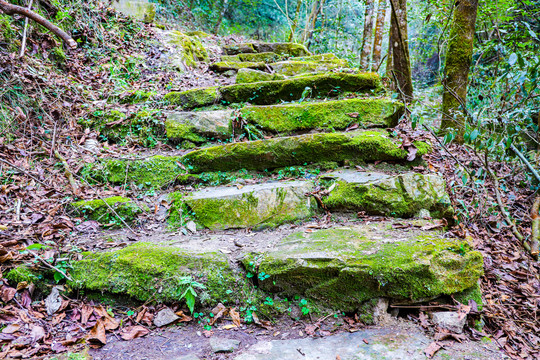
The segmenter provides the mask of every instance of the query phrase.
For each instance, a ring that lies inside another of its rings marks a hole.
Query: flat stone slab
[[[230,128],[230,122],[232,118],[233,110],[217,110],[215,111],[183,112],[171,112],[167,113],[167,119],[165,123],[166,134],[168,139],[175,142],[186,140],[198,143],[218,139],[226,139],[232,137],[232,132]]]
[[[243,119],[249,123],[255,124],[268,131],[275,132],[291,132],[315,129],[321,129],[329,131],[344,130],[355,123],[361,128],[368,128],[377,127],[388,128],[395,127],[404,111],[404,105],[400,102],[388,99],[347,99],[341,100],[265,106],[248,106],[241,109],[240,113]]]
[[[421,174],[409,172],[391,176],[385,174],[369,172],[361,172],[353,170],[343,170],[324,175],[324,178],[336,179],[336,183],[328,197],[323,200],[324,204],[330,209],[358,211],[364,211],[369,214],[399,217],[415,217],[423,210],[428,210],[433,218],[446,218],[451,219],[454,213],[449,197],[446,191],[446,185],[444,179],[435,174]]]
[[[253,141],[227,144],[197,150],[184,155],[181,161],[193,173],[198,173],[206,171],[231,171],[243,169],[254,170],[263,170],[295,165],[303,165],[318,162],[328,161],[339,162],[347,160],[368,162],[379,161],[386,161],[407,162],[407,152],[401,148],[401,140],[390,137],[386,131],[380,130],[365,130],[343,133],[323,133],[284,137]],[[418,150],[416,156],[420,157],[430,151],[430,146],[422,142],[414,142]]]
[[[311,55],[311,54],[304,45],[300,44],[292,43],[261,43],[256,42],[252,43],[245,43],[229,45],[223,47],[224,52],[228,55],[233,55],[249,53],[266,53],[270,52],[282,55],[294,57],[301,56],[307,56]]]
[[[102,224],[109,224],[113,223],[119,226],[123,226],[121,219],[129,223],[133,222],[136,219],[137,215],[145,211],[149,211],[149,208],[145,205],[140,206],[135,202],[127,198],[116,196],[103,199],[89,200],[82,200],[71,204],[71,207],[77,215],[88,219],[97,221]]]
[[[249,83],[264,81],[269,81],[284,80],[286,76],[274,73],[273,74],[263,71],[246,68],[239,70],[235,80],[236,84]]]
[[[184,109],[190,109],[207,106],[211,105],[216,104],[220,101],[221,97],[218,87],[208,87],[202,88],[192,89],[184,91],[178,92],[174,91],[169,93],[164,96],[164,100],[169,103],[175,105],[180,105]]]
[[[299,61],[291,60],[272,63],[268,65],[272,70],[279,74],[287,76],[294,76],[303,74],[327,72],[333,70],[333,69],[344,68],[348,65],[346,61],[338,59],[334,61],[317,62],[313,61]]]
[[[271,52],[265,52],[263,53],[252,53],[232,55],[225,55],[221,57],[221,61],[230,62],[275,62],[280,60],[284,56]]]
[[[247,62],[225,61],[222,61],[214,63],[209,67],[214,71],[219,72],[225,72],[231,70],[237,70],[245,68],[256,69],[265,69],[266,66],[264,62]]]
[[[234,360],[303,360],[310,359],[333,360],[337,359],[346,360],[427,360],[424,350],[433,341],[416,328],[406,329],[395,327],[384,327],[386,328],[363,329],[354,333],[343,333],[322,338],[309,338],[284,340],[261,341],[248,348],[240,355],[236,356]],[[469,342],[464,344],[455,344],[449,349],[440,350],[433,359],[452,359],[457,360],[474,359],[497,360],[508,359],[502,351],[497,350],[495,346]]]
[[[370,223],[370,224],[328,229],[311,232],[298,232],[285,238],[271,250],[265,253],[253,252],[242,260],[245,267],[269,278],[258,283],[263,290],[290,296],[298,295],[305,296],[342,311],[362,311],[367,302],[386,297],[391,301],[417,303],[443,296],[458,293],[476,286],[478,280],[483,274],[483,259],[481,253],[474,251],[466,241],[445,238],[437,231],[408,230],[388,228],[387,223]]]
[[[240,187],[225,187],[209,188],[195,192],[181,199],[195,215],[197,222],[202,225],[211,229],[247,228],[254,227],[274,227],[283,223],[303,219],[312,216],[317,204],[310,197],[305,195],[313,190],[313,183],[305,181],[293,181],[291,182],[274,182]]]

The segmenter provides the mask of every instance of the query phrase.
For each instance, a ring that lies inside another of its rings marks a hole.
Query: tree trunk
[[[387,4],[386,0],[379,0],[379,6],[376,24],[372,62],[372,71],[377,71],[379,67],[381,61],[381,57],[382,43],[384,31],[384,27],[386,16],[386,12]]]
[[[372,49],[373,33],[373,22],[374,4],[374,0],[366,0],[365,19],[364,23],[363,36],[362,48],[361,52],[360,63],[361,68],[365,71],[369,70],[370,58]]]
[[[300,14],[301,7],[303,2],[303,0],[298,0],[297,5],[295,12],[294,20],[291,28],[291,32],[288,41],[291,42],[293,41],[295,32],[297,28]]]
[[[313,0],[313,4],[312,9],[310,14],[307,18],[305,27],[302,39],[302,41],[304,44],[307,40],[309,36],[311,23],[312,23],[312,19],[315,18],[316,19],[318,14],[319,8],[318,9],[319,4],[319,0]]]
[[[315,30],[316,23],[318,16],[322,11],[325,1],[326,0],[321,0],[318,4],[317,12],[315,13],[314,17],[312,17],[310,25],[309,32],[306,45],[308,49],[310,45],[314,30]]]
[[[454,10],[453,22],[450,34],[450,38],[447,51],[445,67],[445,76],[443,80],[444,91],[443,96],[442,112],[443,112],[440,131],[442,134],[446,133],[448,128],[453,128],[459,130],[456,139],[462,141],[465,117],[460,110],[465,110],[467,91],[469,70],[472,60],[475,26],[477,14],[478,0],[460,0],[457,4]]]
[[[413,98],[413,91],[409,50],[408,45],[406,0],[390,0],[391,6],[391,26],[390,33],[389,52],[392,56],[391,60],[392,64],[387,75],[393,82],[394,87],[400,94],[401,99],[406,103],[410,103]]]
[[[4,0],[0,0],[0,12],[10,15],[18,14],[31,19],[38,23],[60,37],[71,49],[77,48],[77,43],[68,34],[58,27],[40,15],[26,8],[19,6],[11,4]]]
[[[219,30],[225,14],[227,10],[228,6],[228,0],[223,0],[221,11],[217,22],[213,30],[213,34],[216,35],[218,34]]]

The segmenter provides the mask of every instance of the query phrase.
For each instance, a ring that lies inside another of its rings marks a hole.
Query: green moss
[[[249,123],[256,124],[265,130],[276,132],[291,132],[314,129],[335,130],[342,130],[354,123],[358,123],[361,128],[378,127],[390,128],[396,126],[400,117],[404,111],[404,105],[399,102],[386,99],[350,99],[344,100],[320,102],[257,107],[249,106],[241,109],[241,117]]]
[[[270,279],[259,285],[265,290],[286,294],[302,294],[322,302],[333,308],[345,311],[355,311],[363,302],[382,297],[400,301],[421,302],[444,295],[457,293],[474,286],[483,272],[483,259],[480,253],[471,249],[467,243],[453,239],[445,239],[436,234],[423,233],[407,234],[393,230],[384,230],[384,224],[375,224],[371,226],[323,230],[312,233],[297,233],[286,238],[276,250],[265,255],[258,263],[258,272],[270,275]],[[243,262],[254,261],[249,256]]]
[[[28,284],[32,283],[37,286],[43,283],[44,279],[43,275],[40,274],[34,270],[25,265],[19,265],[8,272],[5,277],[14,287],[19,283],[23,282],[27,282]]]
[[[211,35],[202,31],[198,31],[199,30],[195,31],[189,31],[185,33],[187,36],[194,37],[206,38],[211,36]]]
[[[177,141],[187,140],[196,143],[202,143],[207,141],[207,139],[199,134],[196,128],[187,124],[183,124],[175,121],[166,121],[166,129],[167,137],[172,140]]]
[[[228,144],[197,150],[184,155],[181,160],[192,173],[198,173],[206,171],[230,171],[244,168],[250,170],[263,170],[295,165],[302,165],[317,162],[330,161],[341,162],[345,160],[353,160],[370,162],[377,161],[405,161],[408,152],[400,148],[400,141],[389,137],[385,131],[370,130],[347,133],[322,133],[297,136]],[[424,155],[429,146],[427,146],[417,152],[418,157]]]
[[[208,54],[206,50],[200,41],[185,34],[175,30],[172,34],[172,38],[171,43],[181,47],[183,50],[183,58],[186,65],[192,67],[197,66],[197,62],[201,61],[204,62],[208,62],[209,58]]]
[[[227,291],[238,288],[243,277],[237,276],[230,267],[226,256],[220,253],[191,253],[172,246],[157,245],[153,243],[140,243],[118,250],[93,254],[87,253],[82,260],[73,263],[71,274],[73,280],[67,283],[73,289],[109,292],[115,294],[125,294],[142,301],[152,300],[156,301],[179,302],[181,296],[188,286],[185,281],[186,277],[205,285],[206,290],[195,289],[198,293],[197,301],[207,303],[227,302],[234,299],[239,293]]]
[[[290,60],[269,64],[268,66],[277,73],[287,76],[292,76],[304,74],[309,73],[318,73],[327,72],[334,69],[346,67],[347,66],[347,62],[343,60],[339,60],[322,62],[294,61]]]
[[[220,95],[217,87],[209,87],[205,88],[194,89],[180,92],[170,92],[164,96],[164,100],[169,103],[175,105],[179,105],[186,109],[190,109],[200,107],[208,106],[212,105],[216,103],[220,100]]]
[[[83,171],[84,177],[88,180],[93,180],[99,182],[106,182],[114,184],[128,184],[133,183],[140,187],[159,188],[173,184],[178,176],[187,172],[179,165],[180,157],[173,156],[169,157],[161,156],[155,156],[140,160],[118,159],[104,159],[94,164],[87,165]]]
[[[247,83],[251,83],[263,81],[269,81],[284,80],[285,76],[275,73],[271,74],[263,71],[256,70],[245,68],[247,69],[240,69],[236,77],[236,83],[238,84]]]
[[[224,61],[213,63],[210,68],[215,71],[219,72],[223,72],[231,70],[237,70],[245,68],[258,69],[265,69],[266,66],[264,62],[244,62]]]
[[[291,60],[298,61],[319,62],[329,61],[332,62],[337,60],[341,60],[334,54],[330,53],[324,53],[326,54],[321,54],[294,58]],[[341,61],[345,61],[347,60],[343,60]]]
[[[335,97],[345,92],[362,92],[377,91],[381,89],[381,84],[378,75],[373,73],[350,74],[340,73],[308,76],[285,80],[277,81],[270,81],[246,84],[239,84],[222,87],[220,90],[223,100],[228,103],[248,102],[258,105],[267,105],[277,103],[281,101],[293,101],[308,97]]]
[[[150,91],[136,90],[136,91],[120,99],[120,103],[125,104],[137,104],[145,102],[156,95],[158,93]]]
[[[302,44],[292,43],[253,43],[253,46],[258,53],[272,52],[289,57],[293,57],[306,56],[311,55],[307,48]]]
[[[76,214],[87,219],[95,220],[103,224],[108,224],[113,223],[119,226],[123,226],[122,222],[118,218],[116,214],[109,208],[111,208],[126,222],[134,222],[139,214],[144,211],[149,211],[148,207],[145,205],[141,207],[134,203],[130,199],[118,196],[116,196],[103,199],[104,200],[99,199],[87,201],[79,201],[72,204],[71,205]]]
[[[477,283],[476,285],[459,293],[453,295],[454,299],[460,303],[467,305],[469,304],[469,300],[474,300],[477,305],[479,311],[482,311],[483,307],[482,292],[479,285]]]
[[[266,52],[264,53],[242,54],[232,55],[234,56],[228,55],[221,56],[221,60],[227,62],[264,62],[266,63],[278,61],[283,57],[272,52]]]
[[[228,55],[234,55],[244,53],[254,53],[256,52],[254,48],[252,43],[240,43],[242,44],[238,44],[228,45],[223,47],[224,52]]]

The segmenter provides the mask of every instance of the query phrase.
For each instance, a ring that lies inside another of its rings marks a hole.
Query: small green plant
[[[180,297],[179,299],[185,299],[187,307],[193,315],[194,312],[195,302],[198,295],[194,288],[204,289],[206,288],[204,285],[194,280],[193,280],[191,276],[186,276],[179,279],[179,285],[187,285],[187,287]]]
[[[301,311],[304,316],[308,315],[311,311],[309,307],[308,306],[308,301],[305,299],[301,299],[300,301]]]

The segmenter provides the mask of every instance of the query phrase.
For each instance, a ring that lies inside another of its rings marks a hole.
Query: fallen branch
[[[33,179],[37,182],[44,186],[48,188],[54,189],[53,187],[45,183],[34,176],[28,172],[7,161],[0,158],[0,162],[4,163],[20,172],[21,172]]]
[[[5,0],[0,0],[0,11],[6,14],[11,16],[15,14],[18,14],[31,19],[49,30],[58,36],[72,49],[76,49],[77,45],[76,41],[68,34],[58,27],[40,15],[32,11],[27,8],[15,5],[9,3]]]
[[[68,276],[65,272],[54,266],[38,255],[32,251],[27,249],[26,251],[27,251],[31,254],[38,260],[42,262],[43,264],[51,269],[56,271],[63,275],[67,280],[72,281],[72,278]]]
[[[512,144],[511,143],[510,147],[533,174],[537,180],[538,181],[540,182],[540,175],[532,165],[518,149]]]
[[[540,196],[537,196],[533,204],[531,211],[532,224],[532,228],[531,237],[529,241],[531,249],[530,251],[532,256],[538,257],[540,250],[539,242],[540,234],[540,216],[539,212],[540,206]]]
[[[69,166],[69,165],[66,160],[59,152],[55,150],[54,153],[56,158],[61,161],[64,167],[65,172],[65,176],[66,176],[71,186],[72,190],[75,195],[79,195],[79,187],[77,183],[74,178]]]
[[[24,28],[22,42],[21,46],[20,53],[19,57],[23,57],[25,52],[26,46],[27,35],[28,27],[28,17],[25,18],[25,23]],[[31,10],[33,4],[33,0],[30,0],[28,7],[28,10]]]

